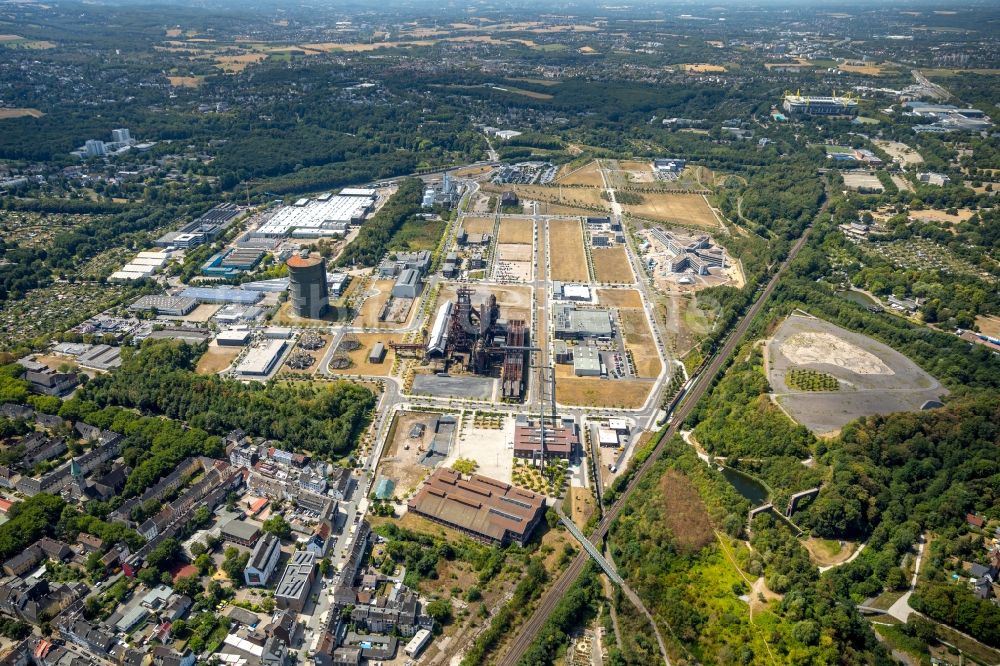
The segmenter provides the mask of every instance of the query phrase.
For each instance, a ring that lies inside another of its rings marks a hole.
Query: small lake
[[[749,500],[754,507],[764,504],[768,501],[768,493],[765,487],[761,483],[741,472],[727,467],[723,467],[721,473],[732,486],[744,497]]]
[[[862,292],[853,290],[839,291],[838,295],[846,299],[866,307],[879,305],[880,304]]]

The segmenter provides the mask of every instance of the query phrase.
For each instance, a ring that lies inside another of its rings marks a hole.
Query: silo
[[[325,260],[321,257],[312,257],[305,253],[293,256],[287,260],[289,283],[289,291],[292,313],[300,317],[309,318],[319,318],[328,310],[328,292]]]

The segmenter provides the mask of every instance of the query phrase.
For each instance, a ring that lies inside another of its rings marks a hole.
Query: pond
[[[768,493],[766,489],[762,484],[751,477],[739,471],[727,467],[723,467],[721,473],[732,486],[755,507],[765,504],[768,500]]]

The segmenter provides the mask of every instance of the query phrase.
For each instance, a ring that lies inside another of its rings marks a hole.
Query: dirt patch
[[[390,342],[402,342],[404,334],[376,333],[361,333],[356,335],[361,345],[358,349],[345,353],[351,362],[350,367],[341,369],[330,368],[331,374],[349,374],[375,376],[388,376],[391,372],[396,353],[390,346]],[[386,349],[385,357],[381,363],[370,363],[368,359],[371,348],[378,342],[382,342]],[[341,351],[335,351],[334,355],[340,355]]]
[[[845,64],[847,63],[839,65],[838,69],[842,71],[847,72],[870,76],[881,76],[888,68],[884,65],[877,65],[867,64],[863,65],[855,64]]]
[[[494,227],[494,219],[483,217],[465,217],[461,228],[469,234],[492,234]]]
[[[30,117],[39,118],[45,115],[42,111],[34,108],[0,108],[0,120],[5,119],[9,119],[21,117]]]
[[[497,256],[500,261],[513,262],[530,262],[532,258],[532,249],[531,245],[502,243],[497,245]]]
[[[588,488],[574,487],[570,487],[568,496],[570,500],[571,508],[571,512],[570,516],[573,521],[579,528],[583,529],[596,508],[596,502],[593,494]]]
[[[957,210],[957,214],[953,215],[943,210],[938,209],[912,210],[908,212],[908,216],[913,219],[923,221],[940,221],[955,224],[966,221],[971,218],[976,211],[967,208]]]
[[[492,170],[492,167],[488,165],[481,165],[479,166],[474,166],[456,170],[453,173],[455,177],[466,178],[477,176],[488,172]]]
[[[557,368],[556,397],[558,403],[566,405],[592,407],[639,408],[644,404],[653,385],[652,381],[638,380],[610,380],[593,377],[558,376],[562,368],[567,368],[569,373],[573,373],[571,366],[559,366]]]
[[[436,414],[420,412],[399,411],[390,432],[386,448],[378,467],[378,474],[392,480],[395,484],[394,497],[401,499],[408,498],[424,478],[428,475],[431,469],[419,463],[434,438],[433,425]],[[423,428],[421,433],[412,432],[415,426]],[[418,435],[411,438],[411,434]]]
[[[724,66],[702,63],[697,63],[693,64],[683,64],[679,66],[687,73],[721,73],[727,71]]]
[[[364,301],[354,322],[358,325],[372,326],[377,325],[379,315],[391,295],[391,291],[395,281],[391,279],[379,279],[372,284],[369,288],[369,292],[376,292],[369,295]]]
[[[593,248],[592,256],[595,278],[597,282],[604,283],[635,284],[635,278],[628,260],[625,248],[620,246],[609,248]]]
[[[567,173],[556,180],[555,183],[563,185],[584,185],[590,187],[604,188],[604,182],[600,170],[599,165],[597,161],[592,161],[576,170]]]
[[[906,144],[899,142],[883,140],[876,140],[874,144],[884,151],[892,158],[900,161],[905,165],[913,165],[922,163],[924,161],[921,155],[917,151]]]
[[[249,65],[258,63],[266,59],[267,55],[262,53],[245,53],[238,55],[221,55],[215,57],[216,66],[225,72],[231,74],[243,72]]]
[[[572,282],[589,281],[589,274],[583,241],[583,234],[581,222],[577,220],[551,220],[548,224],[551,262],[551,278],[555,280]]]
[[[532,220],[524,219],[520,219],[502,218],[499,227],[498,242],[505,244],[532,244],[534,237],[534,224]]]
[[[545,202],[584,209],[588,215],[593,215],[602,210],[610,209],[610,204],[600,197],[602,190],[597,187],[567,187],[532,185],[516,185],[514,186],[506,186],[505,189],[512,189],[522,201],[530,201]],[[493,191],[499,191],[498,187]]]
[[[621,308],[642,308],[643,304],[640,293],[636,290],[632,289],[596,289],[597,295],[600,305],[608,307]]]
[[[188,76],[167,76],[171,86],[176,87],[196,88],[200,86],[203,80],[202,77]]]
[[[675,470],[668,470],[660,480],[659,485],[662,497],[667,509],[663,515],[664,522],[673,534],[681,552],[693,553],[715,541],[709,514],[696,488],[689,478]]]
[[[884,187],[881,182],[875,174],[866,172],[847,172],[842,174],[844,184],[847,189],[858,191],[876,192],[880,192],[884,191]]]
[[[525,286],[481,286],[471,285],[474,290],[471,300],[473,306],[477,308],[483,304],[490,294],[494,295],[501,310],[501,317],[508,319],[514,318],[509,309],[528,309],[531,305],[531,293],[529,288]],[[453,283],[443,283],[439,292],[438,304],[456,300],[457,285]]]
[[[632,351],[636,372],[640,378],[654,378],[658,376],[662,368],[653,335],[649,328],[644,311],[640,309],[619,310],[619,318],[621,322],[625,344]]]
[[[676,223],[684,225],[706,227],[716,227],[720,224],[702,195],[690,194],[660,193],[643,192],[643,200],[641,204],[625,206],[626,211],[631,215],[644,218]]]
[[[795,365],[804,365],[812,363],[830,363],[860,375],[885,374],[893,374],[891,369],[876,356],[832,334],[821,332],[800,332],[789,337],[781,344],[780,351]]]
[[[308,43],[300,45],[303,48],[311,51],[326,52],[334,51],[355,52],[364,52],[388,48],[420,46],[430,46],[434,44],[434,41],[424,40],[417,40],[405,42],[397,42],[353,43],[337,43],[333,42],[319,43]]]
[[[905,356],[891,348],[868,337],[839,327],[821,319],[794,314],[785,320],[766,344],[766,372],[776,401],[788,415],[817,434],[829,433],[862,416],[903,411],[918,411],[928,400],[938,400],[948,392],[938,382]],[[785,376],[793,369],[810,369],[830,374],[839,381],[839,391],[821,393],[788,389]]]
[[[212,374],[216,374],[228,368],[239,354],[243,347],[220,347],[213,342],[210,343],[206,352],[202,355],[196,367],[196,373],[204,375]]]
[[[983,316],[981,315],[976,317],[975,322],[981,333],[991,337],[1000,338],[1000,317],[996,316]]]
[[[801,541],[809,553],[811,561],[818,566],[831,566],[840,564],[849,559],[856,549],[858,544],[851,542],[841,542],[834,540],[819,539],[811,537]]]

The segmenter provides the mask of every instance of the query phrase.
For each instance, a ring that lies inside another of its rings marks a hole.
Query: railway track
[[[600,522],[589,536],[591,543],[600,543],[604,538],[630,496],[661,455],[666,442],[673,437],[711,385],[776,287],[780,279],[804,245],[811,230],[811,225],[792,247],[788,255],[741,319],[726,338],[689,391],[686,399],[677,410],[671,422],[662,432],[658,443],[649,457],[635,473],[622,494],[609,508]],[[581,573],[589,557],[586,552],[581,551],[557,580],[544,594],[537,607],[504,654],[497,663],[501,666],[515,666],[528,649],[546,620]]]

